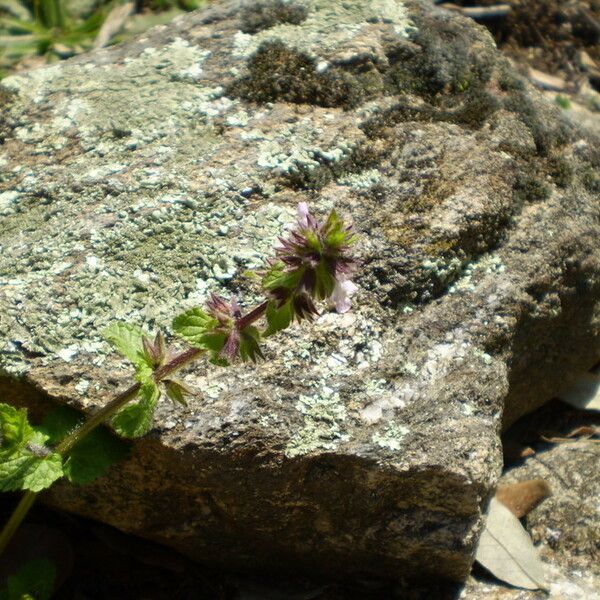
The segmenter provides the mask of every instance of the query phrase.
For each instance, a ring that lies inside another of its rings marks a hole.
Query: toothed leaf
[[[155,409],[160,395],[160,391],[154,380],[147,380],[140,388],[138,401],[125,407],[112,419],[112,425],[120,436],[128,438],[136,438],[142,436],[151,429]]]
[[[64,474],[61,455],[50,451],[45,447],[46,436],[36,432],[26,446],[6,457],[0,465],[0,491],[10,491],[27,490],[38,492],[49,487]]]
[[[0,406],[0,457],[9,454],[23,446],[31,437],[34,431],[27,419],[27,409],[18,409],[10,405],[2,403]]]
[[[173,322],[173,330],[181,337],[194,347],[210,350],[213,350],[216,342],[214,330],[218,325],[218,321],[200,308],[196,307],[189,310],[177,316]]]
[[[144,337],[148,337],[146,333],[140,328],[131,324],[122,322],[115,322],[108,327],[104,332],[104,336],[111,345],[121,354],[130,361],[131,361],[142,378],[145,378],[148,371],[152,371],[153,365],[145,353],[143,341]]]
[[[32,490],[36,492],[46,488],[63,475],[62,458],[59,454],[52,452],[46,445],[49,437],[41,432],[34,429],[28,422],[26,409],[18,409],[6,404],[0,404],[0,491]]]
[[[113,435],[104,427],[98,427],[91,432],[73,448],[64,464],[64,474],[72,483],[83,485],[90,483],[105,473],[111,465],[126,457],[129,449],[127,444]],[[82,419],[80,413],[64,405],[48,413],[39,429],[49,436],[49,442],[53,444],[57,443],[63,439],[81,423]]]

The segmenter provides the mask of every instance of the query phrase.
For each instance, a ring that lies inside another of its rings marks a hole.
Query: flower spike
[[[349,251],[356,238],[352,226],[345,225],[336,212],[332,211],[325,222],[321,223],[312,215],[306,203],[299,203],[296,227],[291,230],[286,238],[279,238],[280,245],[276,250],[277,261],[272,265],[263,282],[265,288],[279,309],[290,300],[297,320],[309,319],[318,314],[313,300],[330,300],[338,312],[346,312],[350,307],[350,296],[356,292],[358,288],[350,279],[359,264]]]

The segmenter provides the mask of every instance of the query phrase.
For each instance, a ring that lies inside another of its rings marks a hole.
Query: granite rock
[[[545,401],[571,372],[593,364],[599,350],[600,222],[598,140],[572,123],[521,80],[496,49],[489,34],[469,20],[420,0],[316,0],[282,2],[226,2],[154,29],[134,41],[3,80],[0,90],[0,394],[10,402],[29,405],[35,414],[49,403],[66,403],[89,413],[125,384],[130,371],[102,339],[101,330],[116,318],[161,329],[182,309],[203,303],[210,289],[253,303],[257,292],[243,271],[261,265],[300,201],[308,201],[322,214],[333,207],[352,217],[361,236],[359,291],[353,311],[342,316],[326,311],[312,327],[294,327],[269,343],[264,364],[225,370],[198,365],[186,371],[186,382],[198,391],[186,409],[161,404],[153,433],[136,443],[126,464],[87,488],[56,485],[44,501],[177,548],[193,558],[246,569],[315,569],[335,573],[463,579],[469,571],[485,505],[502,470],[500,430]]]

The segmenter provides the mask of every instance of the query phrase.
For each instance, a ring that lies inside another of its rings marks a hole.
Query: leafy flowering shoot
[[[321,223],[311,214],[306,203],[301,203],[298,207],[297,223],[286,238],[279,238],[280,245],[275,249],[275,258],[262,278],[262,287],[267,299],[244,315],[235,297],[228,301],[213,294],[207,303],[205,309],[194,308],[177,317],[174,322],[174,331],[194,347],[202,348],[209,352],[213,363],[227,365],[238,359],[255,361],[263,356],[260,346],[260,340],[288,327],[294,321],[311,320],[319,314],[314,301],[329,300],[340,313],[350,309],[350,296],[358,289],[350,279],[357,267],[357,261],[350,253],[350,249],[356,238],[351,226],[346,226],[336,212],[332,211],[326,220]],[[253,325],[265,316],[267,326],[261,330]]]
[[[62,476],[81,484],[89,483],[125,454],[126,448],[114,443],[109,433],[97,427],[108,420],[119,436],[133,438],[146,434],[151,427],[158,400],[164,394],[172,400],[184,404],[188,389],[171,375],[206,353],[212,363],[225,366],[237,360],[255,361],[263,356],[260,346],[261,340],[287,327],[294,321],[312,320],[318,313],[315,301],[330,301],[340,313],[350,309],[350,296],[358,289],[350,278],[357,268],[357,262],[349,250],[357,237],[333,210],[324,222],[319,222],[304,202],[298,206],[298,222],[275,250],[275,256],[262,276],[262,290],[266,299],[244,314],[235,297],[228,301],[213,294],[204,308],[193,308],[176,317],[173,322],[173,331],[191,346],[178,353],[169,349],[161,331],[153,338],[134,324],[115,322],[106,330],[105,337],[132,365],[135,371],[135,383],[111,399],[106,405],[82,422],[78,414],[50,413],[42,426],[37,428],[30,425],[25,411],[0,402],[0,491],[26,490],[24,495],[0,535],[0,555],[4,550],[38,494]]]

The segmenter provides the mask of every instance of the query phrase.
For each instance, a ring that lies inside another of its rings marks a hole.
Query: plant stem
[[[141,387],[140,383],[136,383],[114,398],[106,405],[93,415],[79,427],[61,441],[54,450],[65,457],[77,443],[94,429],[114,415],[126,404],[135,397]],[[194,348],[189,348],[176,356],[166,364],[156,370],[153,376],[157,383],[170,374],[178,370],[187,364],[198,358],[205,350]]]
[[[94,429],[115,414],[126,404],[135,397],[141,387],[140,383],[136,383],[110,401],[110,402],[98,411],[90,416],[82,425],[78,427],[66,437],[56,446],[55,451],[65,457],[72,448],[82,439]]]
[[[66,437],[56,446],[55,451],[65,458],[75,445],[94,429],[114,415],[126,404],[136,396],[140,388],[140,383],[136,383],[115,397],[106,405],[88,418],[85,422]],[[21,523],[34,503],[39,492],[26,491],[0,534],[0,556],[2,554]],[[180,369],[187,364],[197,359],[204,351],[204,349],[190,348],[177,355],[166,364],[156,370],[153,376],[157,383],[170,374]]]
[[[37,496],[37,492],[26,491],[21,498],[18,504],[14,510],[9,520],[5,525],[0,535],[0,556],[1,556],[18,528],[27,514],[34,502]]]
[[[65,15],[62,4],[62,0],[54,0],[54,11],[55,15],[56,25],[61,31],[64,31],[66,22]]]
[[[266,311],[268,305],[268,301],[264,301],[244,316],[237,320],[236,326],[239,331],[250,325],[256,321],[261,318]]]

